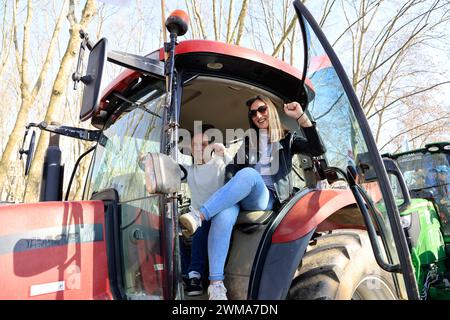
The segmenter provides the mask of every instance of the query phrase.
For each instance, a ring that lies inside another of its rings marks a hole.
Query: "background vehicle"
[[[179,160],[179,127],[191,129],[196,119],[213,125],[223,132],[230,128],[249,128],[243,101],[256,93],[263,93],[279,104],[283,101],[298,101],[315,121],[327,151],[323,157],[314,158],[302,157],[295,159],[296,193],[276,211],[241,212],[235,227],[225,272],[229,297],[235,299],[417,299],[419,295],[406,239],[401,227],[398,210],[383,163],[360,105],[337,57],[312,16],[299,1],[294,1],[302,32],[303,71],[252,50],[210,41],[184,41],[175,46],[177,36],[182,34],[185,26],[179,15],[172,15],[167,21],[172,40],[164,48],[144,57],[109,51],[105,39],[91,47],[85,37],[84,42],[91,50],[86,77],[76,73],[75,79],[85,83],[81,120],[89,120],[99,130],[88,130],[43,124],[33,124],[41,129],[94,142],[94,155],[87,178],[83,201],[62,201],[62,179],[57,144],[52,142],[44,168],[40,203],[0,207],[1,240],[0,265],[0,298],[73,299],[172,299],[184,298],[180,278],[177,216],[186,204],[189,195],[180,191],[176,168]],[[128,67],[106,90],[102,98],[98,96],[103,66],[106,60]],[[142,170],[138,159],[144,153],[152,153],[158,166]],[[150,193],[146,175],[162,178],[159,189]],[[225,141],[231,150],[241,144],[243,136],[230,137]],[[282,116],[285,126],[298,129],[295,123]],[[325,179],[332,186],[320,187]],[[163,64],[164,50],[169,56]]]
[[[450,227],[449,223],[450,195],[449,189],[450,179],[450,142],[427,144],[424,148],[396,154],[388,154],[383,156],[395,160],[402,173],[411,198],[400,212],[402,222],[411,252],[411,257],[422,298],[437,299],[450,299],[449,267],[450,241]],[[404,197],[398,182],[397,177],[391,176],[391,182],[394,188],[394,195],[402,202]]]

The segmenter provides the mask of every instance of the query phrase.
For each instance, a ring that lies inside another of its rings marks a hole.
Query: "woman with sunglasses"
[[[298,102],[292,102],[284,105],[283,109],[286,115],[296,120],[299,126],[303,128],[306,139],[284,128],[281,122],[275,104],[267,97],[259,95],[247,100],[249,122],[251,128],[257,133],[247,138],[236,155],[233,163],[227,166],[225,175],[228,182],[211,196],[200,208],[180,216],[180,222],[186,234],[193,234],[204,220],[211,220],[211,225],[208,240],[209,267],[210,271],[208,293],[211,300],[227,300],[223,272],[226,258],[229,247],[232,230],[240,210],[271,210],[288,199],[293,194],[293,185],[290,175],[292,167],[292,158],[294,154],[300,153],[310,156],[321,156],[325,151],[315,127],[303,110]]]

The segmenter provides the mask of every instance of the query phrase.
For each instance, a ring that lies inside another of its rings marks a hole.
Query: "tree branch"
[[[379,110],[368,116],[368,119],[370,119],[381,111],[384,110],[388,109],[389,107],[393,105],[397,102],[404,99],[414,96],[419,94],[433,89],[440,86],[450,83],[450,81],[445,81],[433,85],[429,87],[421,89],[420,90],[409,93],[398,98],[397,98]]]
[[[432,119],[432,120],[426,122],[409,129],[406,130],[399,133],[393,137],[390,138],[388,142],[383,145],[380,149],[381,150],[394,140],[401,136],[402,135],[410,132],[414,130],[427,125],[431,123],[436,121],[436,119]],[[448,115],[438,120],[450,119],[450,115]]]
[[[203,23],[202,18],[199,12],[196,4],[196,0],[192,0],[192,5],[195,17],[200,27],[201,34],[203,39],[207,39],[207,34],[204,27]]]
[[[229,9],[227,25],[226,42],[226,43],[230,43],[231,41],[230,35],[231,35],[232,30],[231,30],[233,15],[233,6],[234,0],[230,0],[229,5]]]
[[[247,14],[248,8],[248,0],[243,0],[243,1],[239,16],[234,29],[233,30],[230,41],[232,41],[234,38],[236,30],[237,28],[237,35],[235,43],[237,46],[240,43],[243,33],[245,21],[245,18]]]
[[[64,13],[68,0],[65,0],[62,6],[60,14],[57,20],[47,52],[47,54],[43,64],[41,70],[31,94],[32,97],[36,97],[41,88],[42,84],[45,79],[48,72],[49,66],[52,60],[53,55],[56,47],[57,42],[59,38],[59,35],[64,16],[63,12]]]
[[[279,42],[275,48],[272,54],[273,57],[277,56],[284,43],[294,28],[297,21],[297,17],[295,15],[291,20],[291,21],[286,31],[282,36]]]

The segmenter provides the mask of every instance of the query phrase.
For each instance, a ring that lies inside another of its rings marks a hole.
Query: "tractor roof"
[[[279,93],[284,99],[288,100],[301,99],[301,96],[305,94],[304,90],[299,86],[302,76],[302,71],[272,56],[250,49],[234,45],[221,42],[205,40],[187,40],[179,43],[176,48],[176,62],[177,68],[182,69],[192,70],[192,72],[207,73],[221,77],[231,77],[260,86],[275,93]],[[134,81],[142,75],[139,72],[127,69],[107,86],[103,93],[97,116],[101,110],[108,110],[107,99],[113,91],[121,93]],[[208,70],[207,63],[221,60],[224,66],[222,70]],[[149,54],[147,57],[157,60],[163,60],[164,52],[162,48]],[[310,80],[306,78],[305,82],[309,99],[314,95],[313,87]]]
[[[392,154],[388,153],[381,155],[384,157],[394,158],[395,159],[402,156],[412,154],[418,153],[422,153],[424,154],[428,152],[450,152],[450,142],[436,142],[434,143],[430,143],[425,145],[424,147],[399,153]]]

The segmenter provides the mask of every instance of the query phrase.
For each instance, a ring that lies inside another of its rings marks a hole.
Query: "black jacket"
[[[278,157],[279,161],[278,168],[272,176],[275,191],[279,202],[282,203],[292,195],[293,185],[291,175],[293,155],[300,153],[309,156],[320,156],[326,152],[325,148],[322,143],[314,123],[312,127],[303,128],[306,139],[296,134],[296,132],[287,132],[286,136],[278,142],[273,144],[272,151],[273,157],[277,156],[274,152],[278,152]],[[252,159],[252,154],[250,151],[250,144],[249,139],[245,139],[243,144],[235,157],[233,162],[226,167],[225,176],[225,182],[232,178],[240,169],[247,167],[254,167],[259,157],[259,152],[256,150],[257,159]],[[238,164],[238,157],[242,158],[245,157],[244,163]]]

